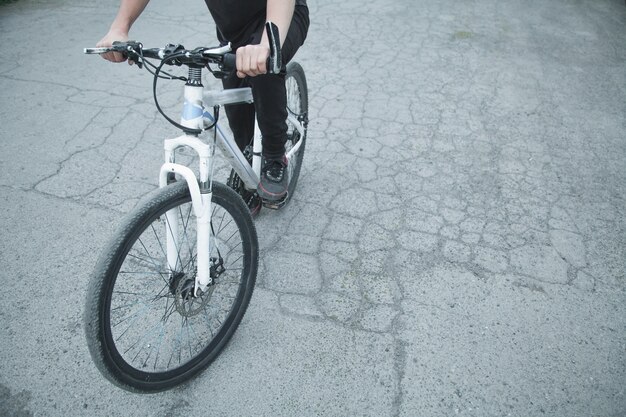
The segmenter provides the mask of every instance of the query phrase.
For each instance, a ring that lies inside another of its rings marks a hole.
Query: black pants
[[[286,140],[287,124],[285,77],[284,69],[286,65],[293,57],[306,38],[309,25],[308,8],[304,6],[296,6],[287,36],[282,47],[282,58],[283,70],[281,74],[263,75],[241,79],[234,72],[222,80],[224,89],[246,87],[251,87],[254,100],[253,104],[230,105],[225,107],[230,126],[238,146],[242,150],[253,140],[255,112],[263,139],[263,153],[265,158],[274,159],[281,158],[285,151],[284,146]],[[265,20],[259,22],[257,29],[249,38],[249,42],[238,45],[234,45],[234,49],[247,44],[256,44],[260,43],[264,28]]]

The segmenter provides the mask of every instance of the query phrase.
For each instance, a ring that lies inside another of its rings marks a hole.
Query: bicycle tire
[[[307,136],[308,114],[308,90],[307,83],[304,71],[302,67],[299,63],[292,61],[287,64],[285,80],[287,95],[287,104],[288,112],[296,116],[304,126],[304,134],[300,135],[293,125],[288,124],[288,139],[285,146],[287,152],[295,146],[298,142],[302,142],[297,152],[290,158],[288,168],[289,172],[288,201],[293,197],[297,184],[301,170],[304,154]]]
[[[195,280],[195,222],[187,183],[180,181],[154,191],[126,216],[121,226],[103,251],[89,283],[84,316],[84,329],[91,357],[102,374],[115,385],[132,392],[154,392],[170,389],[190,379],[206,368],[222,351],[242,320],[254,290],[258,263],[258,242],[255,226],[247,209],[239,196],[223,184],[213,183],[211,235],[211,273],[214,283],[199,297],[194,297],[191,289]],[[168,266],[164,250],[166,230],[173,230],[164,213],[176,209],[180,233],[175,272]]]

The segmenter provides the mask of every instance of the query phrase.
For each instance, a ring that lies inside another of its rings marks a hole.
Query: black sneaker
[[[261,174],[260,184],[257,190],[258,195],[264,200],[269,201],[278,201],[286,198],[289,182],[287,166],[288,162],[286,156],[284,156],[279,159],[264,159]]]

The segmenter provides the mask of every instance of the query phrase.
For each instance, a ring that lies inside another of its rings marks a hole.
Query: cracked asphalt
[[[0,258],[2,262],[0,302],[0,414],[8,416],[569,416],[626,416],[626,8],[622,0],[569,1],[453,0],[310,1],[312,23],[308,41],[296,57],[308,76],[311,120],[302,177],[295,199],[281,212],[264,211],[256,221],[262,250],[258,284],[243,323],[220,358],[196,379],[171,391],[152,395],[127,394],[105,381],[93,366],[86,348],[81,321],[87,281],[99,252],[125,212],[156,185],[163,138],[177,134],[153,109],[150,74],[81,53],[106,33],[118,1],[64,1],[23,0],[0,6],[0,115],[2,123],[0,147]],[[180,42],[189,47],[215,43],[213,24],[202,1],[154,2],[135,25],[132,36],[150,47]],[[169,110],[180,99],[180,85],[162,85],[162,101]]]

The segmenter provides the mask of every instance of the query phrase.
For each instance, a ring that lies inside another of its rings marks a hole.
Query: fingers
[[[269,56],[269,48],[263,45],[248,45],[237,49],[236,54],[236,58],[237,76],[240,78],[244,78],[248,76],[252,77],[267,73],[267,68],[266,63]]]
[[[96,47],[110,47],[114,41],[125,41],[129,39],[127,33],[111,30],[96,44]],[[126,61],[126,57],[122,53],[116,52],[108,52],[100,55],[101,57],[106,60],[111,62],[118,63]]]
[[[106,52],[108,53],[101,54],[101,57],[108,61],[116,63],[118,63],[126,61],[126,57],[122,54],[118,52]]]

